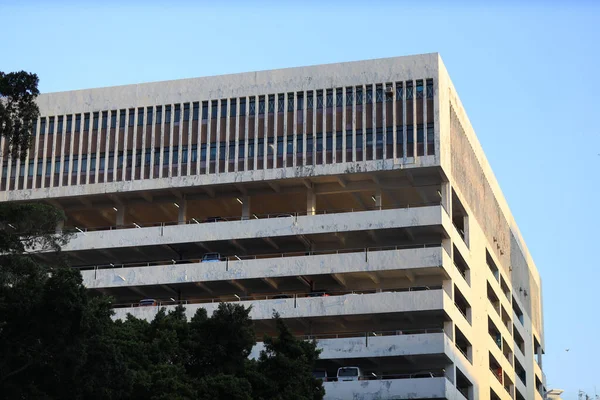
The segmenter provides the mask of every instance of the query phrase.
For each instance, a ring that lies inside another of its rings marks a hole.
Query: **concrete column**
[[[445,368],[445,374],[448,380],[450,380],[450,382],[455,383],[455,365],[453,364],[447,364]]]
[[[307,191],[307,215],[315,215],[316,209],[316,197],[315,193],[311,190]]]
[[[243,196],[242,199],[243,202],[242,207],[242,220],[246,220],[250,219],[250,217],[251,201],[250,196]]]
[[[125,207],[124,205],[120,205],[117,210],[116,213],[116,226],[119,227],[123,226],[124,225],[125,217]]]
[[[382,205],[382,193],[381,189],[378,188],[374,196],[375,206],[377,209],[381,209]]]
[[[454,325],[453,321],[444,321],[443,326],[444,331],[447,336],[453,341],[455,340],[454,335]]]
[[[452,191],[451,186],[449,182],[443,182],[441,185],[439,194],[441,198],[441,203],[443,207],[451,218],[452,214]]]
[[[181,225],[185,225],[187,222],[187,208],[188,210],[187,204],[187,200],[183,199],[177,203],[179,205],[178,212],[178,224]]]
[[[57,222],[56,229],[56,233],[58,234],[62,233],[64,226],[64,220],[61,220]]]

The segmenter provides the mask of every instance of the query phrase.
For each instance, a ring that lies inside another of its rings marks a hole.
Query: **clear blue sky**
[[[543,278],[546,343],[544,366],[550,387],[566,389],[566,400],[576,399],[578,388],[593,393],[596,384],[600,391],[600,311],[600,272],[598,231],[600,227],[600,128],[592,115],[600,116],[600,85],[596,75],[600,72],[600,8],[589,1],[573,1],[569,7],[553,2],[533,1],[522,7],[512,0],[501,6],[471,2],[452,2],[452,7],[429,2],[426,6],[399,2],[333,2],[326,7],[315,1],[286,6],[273,2],[250,6],[238,1],[223,9],[209,3],[180,2],[180,8],[163,8],[164,1],[98,1],[101,5],[78,6],[76,2],[33,2],[0,0],[0,71],[27,70],[39,74],[41,91],[47,92],[364,59],[430,52],[440,52]]]

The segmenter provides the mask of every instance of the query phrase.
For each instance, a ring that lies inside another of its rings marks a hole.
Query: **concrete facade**
[[[201,307],[210,313],[224,300],[251,306],[257,334],[273,333],[272,313],[276,310],[300,338],[315,339],[322,352],[318,367],[327,371],[326,399],[438,398],[443,399],[538,399],[545,390],[542,363],[544,344],[541,279],[438,53],[403,57],[40,95],[38,101],[41,111],[31,148],[25,160],[11,160],[2,141],[0,201],[43,201],[64,209],[68,219],[63,228],[75,233],[63,250],[73,267],[81,269],[84,282],[91,292],[115,296],[115,318],[135,317],[151,319],[160,308],[184,304],[190,317]],[[336,382],[334,378],[340,366],[360,366],[366,379],[356,382]],[[142,298],[156,299],[157,307],[138,307]],[[44,251],[37,256],[50,261],[55,255]],[[262,348],[260,342],[252,352],[255,358]]]

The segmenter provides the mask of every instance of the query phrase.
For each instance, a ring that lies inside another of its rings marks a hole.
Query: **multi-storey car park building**
[[[90,293],[114,295],[116,319],[129,314],[150,320],[159,308],[184,303],[190,316],[201,306],[210,313],[221,300],[251,306],[257,334],[273,333],[272,310],[276,310],[299,337],[316,338],[323,351],[318,366],[333,378],[340,366],[360,366],[365,376],[364,381],[338,382],[330,378],[324,383],[327,399],[423,398],[430,399],[541,399],[545,384],[541,358],[544,343],[540,278],[440,57],[436,54],[403,57],[39,95],[40,114],[29,153],[23,161],[3,155],[0,200],[47,202],[63,209],[68,218],[64,228],[77,232],[63,250],[74,268],[80,268]],[[139,307],[140,299],[155,299],[159,306]],[[50,260],[50,252],[38,255]]]

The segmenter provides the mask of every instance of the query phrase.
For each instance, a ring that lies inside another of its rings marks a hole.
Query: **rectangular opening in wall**
[[[505,371],[503,378],[504,386],[504,388],[511,398],[514,398],[513,392],[514,390],[514,385],[508,374],[507,375]]]
[[[473,385],[472,383],[461,370],[457,366],[456,371],[456,386],[458,390],[466,399],[471,400],[473,397]]]
[[[502,340],[503,340],[500,332],[492,320],[488,317],[488,333],[496,345],[501,351],[502,349]]]
[[[499,316],[501,315],[500,304],[499,300],[489,282],[487,282],[487,297],[489,301]]]
[[[501,384],[503,384],[503,370],[500,364],[496,359],[491,353],[488,353],[489,359],[489,368],[491,372],[494,376],[500,383]]]
[[[515,397],[516,395],[515,399],[518,400],[525,400],[525,398],[520,392],[517,388],[515,391]]]
[[[500,276],[500,283],[502,291],[507,299],[510,300],[511,300],[511,293],[509,288],[506,282],[502,276]]]
[[[464,279],[470,286],[470,271],[468,266],[466,262],[460,253],[456,246],[453,246],[453,261],[456,268]]]
[[[488,250],[486,248],[486,263],[496,280],[499,281],[500,277],[499,270],[492,257]]]
[[[536,373],[535,378],[535,387],[539,394],[543,397],[544,395],[543,385],[541,380],[540,379]]]
[[[458,197],[454,191],[452,191],[452,221],[454,226],[463,240],[468,246],[467,234],[466,236],[467,228],[467,213],[464,207]]]
[[[464,296],[456,286],[455,284],[454,287],[454,301],[457,308],[469,323],[470,324],[471,324],[470,315],[470,309],[471,309],[470,305]]]
[[[535,360],[537,364],[541,367],[542,363],[542,357],[543,351],[541,347],[540,343],[536,336],[534,335],[533,337],[534,355]]]
[[[510,334],[511,333],[512,333],[513,324],[508,312],[506,310],[502,305],[501,308],[501,317],[502,321],[506,327]]]
[[[515,357],[515,371],[516,375],[521,382],[525,385],[527,384],[526,381],[526,372],[525,370],[519,361]]]
[[[516,315],[522,326],[524,323],[524,319],[522,310],[521,310],[513,296],[512,301],[512,305],[514,314]]]
[[[469,362],[472,362],[471,357],[471,350],[472,346],[470,342],[459,328],[454,324],[455,330],[455,345],[459,350],[465,357]]]
[[[501,398],[496,394],[494,390],[490,388],[490,400],[501,400]]]
[[[522,337],[517,329],[513,325],[513,334],[514,340],[516,347],[520,350],[521,354],[525,355],[525,346],[523,337]]]

